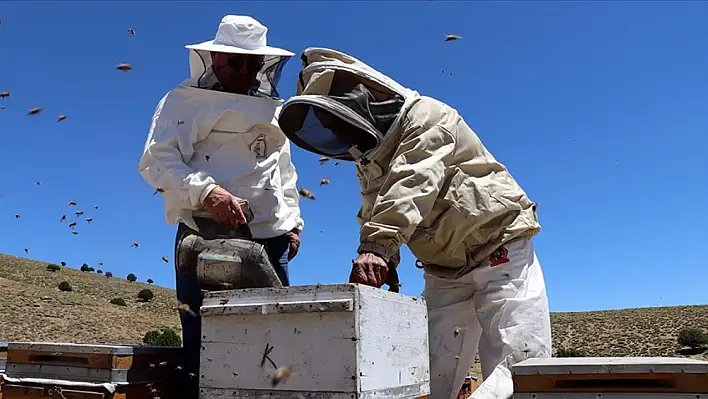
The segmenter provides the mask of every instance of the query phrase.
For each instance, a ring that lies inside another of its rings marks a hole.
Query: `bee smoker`
[[[248,224],[255,218],[247,201],[243,200],[239,203],[248,223],[236,228],[219,224],[214,221],[204,209],[193,213],[194,220],[199,228],[198,232],[192,232],[183,237],[178,248],[178,265],[187,267],[196,265],[196,275],[202,290],[216,290],[271,287],[280,288],[282,284],[269,258],[264,245],[253,241],[251,232]]]

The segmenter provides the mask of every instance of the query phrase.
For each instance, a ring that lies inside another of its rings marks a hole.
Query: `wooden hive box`
[[[202,346],[200,388],[202,399],[229,398],[309,399],[320,398],[334,399],[383,398],[389,399],[422,398],[429,394],[429,376],[427,313],[425,303],[422,299],[355,284],[320,285],[219,291],[207,293],[201,308],[202,322]]]
[[[97,398],[132,399],[153,398],[157,392],[165,392],[159,397],[170,398],[170,390],[181,377],[181,348],[110,345],[89,345],[85,344],[12,342],[8,345],[6,369],[3,376],[3,399],[21,399],[55,395],[60,398],[59,391],[67,398]]]
[[[708,362],[684,358],[660,357],[571,357],[567,358],[548,358],[528,359],[512,366],[512,374],[514,382],[514,399],[587,398],[617,399],[634,398],[656,399],[665,398],[708,399]]]
[[[8,343],[6,342],[0,342],[0,399],[3,399],[3,390],[2,392],[3,384],[3,380],[2,376],[5,371],[7,356],[7,349]]]

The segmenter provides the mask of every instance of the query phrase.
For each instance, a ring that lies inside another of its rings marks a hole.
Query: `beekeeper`
[[[399,248],[406,243],[424,270],[425,285],[424,294],[429,312],[431,399],[455,399],[478,351],[482,364],[483,382],[470,398],[510,398],[513,390],[510,368],[512,364],[531,357],[549,357],[551,353],[551,335],[548,303],[542,270],[534,250],[532,239],[540,230],[535,206],[503,165],[492,156],[456,110],[444,103],[406,88],[351,56],[334,50],[310,47],[302,53],[303,68],[298,78],[297,93],[284,104],[279,120],[283,132],[299,147],[324,156],[355,162],[363,202],[357,216],[361,225],[358,257],[353,261],[350,282],[382,287],[390,270],[397,265]]]
[[[166,222],[179,225],[176,240],[176,249],[185,236],[209,230],[227,235],[242,228],[246,222],[241,200],[247,200],[255,218],[248,225],[254,240],[263,244],[283,285],[289,285],[288,262],[297,254],[304,222],[300,214],[296,171],[291,161],[290,144],[277,124],[277,117],[282,101],[276,88],[284,65],[294,54],[288,51],[267,45],[267,28],[250,16],[226,15],[221,21],[214,39],[198,44],[188,45],[191,76],[165,95],[157,105],[138,170],[149,184],[164,193]],[[178,262],[176,258],[176,288],[179,301],[189,306],[197,316],[181,312],[186,361],[185,370],[198,375],[200,348],[200,321],[198,315],[201,299],[200,287],[196,282],[194,261]],[[197,397],[196,379],[186,397]]]

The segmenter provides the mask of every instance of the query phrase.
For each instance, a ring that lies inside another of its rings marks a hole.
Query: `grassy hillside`
[[[161,326],[169,326],[179,329],[179,321],[174,290],[142,283],[129,283],[123,275],[110,278],[65,267],[59,272],[46,271],[47,263],[0,254],[0,341],[49,341],[95,343],[140,343],[145,332]],[[708,329],[708,306],[683,306],[674,307],[552,314],[554,346],[582,350],[589,355],[606,356],[688,356],[708,359],[708,353],[687,353],[675,342],[678,331],[685,327],[699,327]],[[153,290],[155,297],[149,304],[136,301],[137,292],[148,287]],[[56,287],[63,280],[71,282],[74,292],[60,292]],[[119,296],[127,301],[128,307],[112,306],[108,300]]]

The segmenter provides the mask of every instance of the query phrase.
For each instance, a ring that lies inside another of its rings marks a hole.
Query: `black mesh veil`
[[[257,75],[257,81],[249,95],[273,98],[277,100],[281,98],[277,90],[277,86],[281,76],[284,67],[291,57],[289,56],[282,56],[266,55],[264,59],[264,65]],[[218,80],[213,71],[210,52],[202,50],[192,50],[198,57],[201,61],[202,72],[200,76],[196,79],[194,87],[205,89],[212,89],[219,84]],[[195,63],[196,61],[193,56],[190,56],[190,63]],[[192,64],[192,68],[196,67]]]

